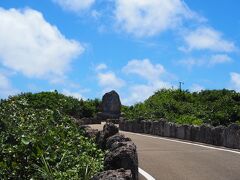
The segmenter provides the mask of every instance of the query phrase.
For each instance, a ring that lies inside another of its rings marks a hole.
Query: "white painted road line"
[[[135,133],[124,131],[124,132],[132,134],[141,136],[146,137],[152,138],[155,139],[159,139],[167,141],[175,142],[185,144],[197,146],[206,148],[216,150],[228,152],[238,154],[240,154],[240,151],[236,151],[228,149],[214,147],[200,144],[193,143],[191,142],[187,142],[179,140],[170,139],[161,137],[158,137],[147,135],[136,133]]]
[[[147,172],[140,168],[138,168],[138,172],[148,180],[155,180],[155,178],[154,178],[149,174]]]

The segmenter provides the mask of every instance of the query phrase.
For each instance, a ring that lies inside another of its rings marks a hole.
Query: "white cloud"
[[[56,3],[60,6],[65,10],[72,11],[78,13],[84,10],[88,9],[94,4],[95,0],[54,0],[52,1]]]
[[[133,60],[129,61],[127,65],[123,68],[123,72],[124,72],[127,74],[136,74],[148,80],[149,81],[153,81],[158,80],[163,73],[165,73],[165,71],[164,67],[160,64],[153,65],[150,61],[149,59],[144,59],[142,60]]]
[[[104,73],[98,73],[97,76],[99,83],[99,85],[103,87],[105,91],[107,90],[118,89],[124,86],[125,84],[125,83],[122,79],[118,78],[114,72],[106,72]]]
[[[193,84],[191,88],[190,89],[191,92],[199,92],[205,89],[204,87],[198,84]]]
[[[107,69],[107,65],[102,63],[102,64],[97,65],[95,69],[96,69],[96,71],[106,70]]]
[[[71,61],[76,57],[81,54],[84,50],[81,44],[73,40],[66,39],[57,28],[46,21],[41,13],[35,10],[30,9],[20,10],[13,9],[7,10],[0,8],[0,62],[6,67],[17,72],[23,73],[25,76],[32,77],[53,79],[57,79],[64,76],[64,73],[69,69]]]
[[[85,99],[80,92],[73,92],[66,89],[63,89],[62,93],[67,96],[69,96],[79,99]]]
[[[142,60],[133,60],[129,61],[127,65],[123,68],[123,72],[127,74],[135,74],[140,76],[148,81],[146,84],[136,84],[129,87],[129,91],[128,96],[123,99],[123,103],[127,105],[131,105],[135,103],[144,101],[156,91],[163,88],[170,88],[171,84],[168,82],[163,80],[163,75],[167,74],[167,73],[164,67],[160,64],[152,64],[150,60],[148,59],[144,59]]]
[[[122,99],[122,103],[126,105],[131,105],[138,102],[142,102],[150,96],[156,91],[163,88],[170,88],[171,86],[170,81],[172,77],[164,68],[161,64],[154,64],[148,59],[138,60],[130,60],[127,65],[122,68],[122,72],[129,76],[134,74],[148,81],[144,84],[137,84],[133,83],[133,84],[118,77],[117,77],[115,73],[110,71],[107,72],[97,71],[98,84],[102,87],[104,92],[114,89],[122,91],[123,98]],[[96,69],[106,69],[107,65],[100,64]],[[167,74],[168,76],[168,81],[165,81],[163,76]],[[121,88],[124,86],[123,92]]]
[[[5,75],[0,73],[0,98],[5,98],[10,95],[14,95],[14,94],[18,93],[18,91],[12,87],[12,85],[10,81]]]
[[[171,88],[171,84],[167,82],[161,81],[160,80],[153,83],[148,84],[134,85],[133,86],[129,88],[129,94],[122,100],[124,105],[132,105],[139,102],[142,102],[148,98],[152,95],[158,90],[165,88]]]
[[[233,42],[229,41],[224,39],[222,33],[221,33],[214,29],[209,27],[200,27],[196,29],[196,30],[188,32],[185,34],[184,35],[184,40],[185,42],[187,47],[181,47],[181,49],[186,51],[197,50],[207,50],[219,52],[231,52],[235,50],[236,48]]]
[[[197,66],[201,66],[205,64],[204,60],[205,61],[206,60],[199,58],[193,58],[189,57],[191,58],[183,59],[178,61],[178,64],[182,65],[188,68],[188,69],[192,69],[192,67]]]
[[[99,11],[95,10],[92,10],[91,12],[91,16],[96,20],[100,18],[102,15]]]
[[[236,91],[240,91],[240,74],[235,72],[231,72],[233,73],[230,73],[231,79],[232,88],[236,90]]]
[[[131,34],[138,36],[152,36],[160,33],[169,29],[177,27],[181,24],[184,19],[195,19],[202,20],[196,13],[192,12],[182,0],[115,0],[116,5],[115,16],[117,23],[122,29]]]
[[[0,89],[9,89],[11,87],[10,82],[7,77],[2,74],[0,74],[0,83],[1,81],[0,85]]]
[[[192,57],[185,59],[179,60],[178,63],[179,64],[184,66],[188,68],[188,69],[192,69],[194,66],[199,67],[211,67],[216,65],[229,63],[233,61],[232,60],[231,57],[226,54],[215,54],[208,57],[192,58]]]
[[[231,56],[230,58],[227,54],[215,54],[217,55],[213,55],[210,59],[210,63],[209,61],[210,65],[221,64],[232,62]]]

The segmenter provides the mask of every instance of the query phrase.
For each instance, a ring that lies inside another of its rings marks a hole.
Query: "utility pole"
[[[179,88],[181,92],[182,90],[182,85],[184,85],[184,82],[179,82]]]

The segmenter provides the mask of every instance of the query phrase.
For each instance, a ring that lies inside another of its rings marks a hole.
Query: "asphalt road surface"
[[[170,139],[147,135],[137,134],[125,132],[120,132],[126,135],[124,136],[130,137],[136,145],[138,154],[139,162],[139,167],[143,170],[149,174],[154,178],[158,180],[240,180],[240,151],[236,151],[217,147],[211,146],[204,144],[190,143],[186,141],[182,141],[174,139]],[[102,125],[92,125],[93,128],[98,129],[102,129]],[[141,174],[139,179],[146,179]]]

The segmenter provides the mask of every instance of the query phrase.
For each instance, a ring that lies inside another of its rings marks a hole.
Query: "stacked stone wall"
[[[130,138],[125,137],[124,135],[119,133],[119,128],[112,123],[106,123],[104,126],[102,131],[98,131],[93,129],[88,126],[87,125],[79,127],[85,131],[85,136],[95,139],[97,145],[103,150],[107,152],[104,159],[104,171],[97,174],[91,180],[104,180],[108,179],[115,180],[123,179],[128,180],[138,180],[138,160],[137,149],[136,145],[132,142]],[[137,129],[138,126],[135,125]],[[135,126],[133,125],[131,128]]]
[[[227,127],[221,126],[214,127],[205,124],[200,126],[186,125],[178,125],[167,121],[163,119],[158,120],[160,121],[149,121],[145,120],[141,121],[124,121],[122,119],[119,123],[120,130],[138,133],[142,133],[171,138],[175,138],[197,142],[209,144],[218,146],[222,146],[235,149],[240,149],[240,126],[236,124],[232,124]]]

